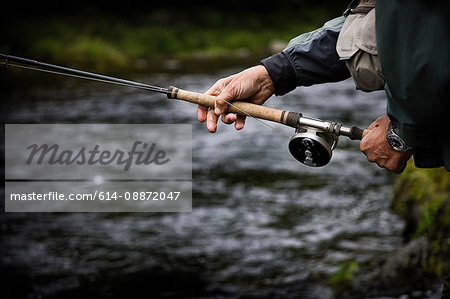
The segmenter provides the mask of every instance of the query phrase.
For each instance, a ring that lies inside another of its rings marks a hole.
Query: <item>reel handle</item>
[[[350,129],[350,132],[348,137],[352,140],[362,140],[369,132],[370,131],[366,129],[362,129],[356,126],[352,126]]]
[[[234,113],[245,116],[249,116],[274,122],[290,126],[294,128],[298,127],[298,122],[302,114],[297,112],[292,112],[284,110],[281,110],[264,106],[242,101],[233,101],[226,112]],[[197,104],[202,106],[214,108],[215,104],[216,96],[208,95],[200,93],[183,90],[172,86],[168,88],[167,98],[172,99],[177,99]]]

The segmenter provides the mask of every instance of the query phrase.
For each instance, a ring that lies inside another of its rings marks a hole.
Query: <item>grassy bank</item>
[[[396,183],[394,191],[394,199],[392,203],[393,210],[400,215],[404,219],[406,224],[404,232],[404,237],[407,242],[412,242],[420,238],[424,238],[428,246],[418,272],[430,277],[438,277],[450,274],[450,173],[443,168],[435,169],[417,169],[410,163],[403,174]]]
[[[373,296],[389,295],[396,296],[400,294],[420,293],[424,296],[431,290],[440,292],[440,282],[450,274],[450,173],[443,168],[429,169],[417,169],[411,160],[404,172],[396,179],[391,206],[392,210],[404,220],[405,224],[403,233],[404,245],[391,254],[360,266],[353,261],[344,264],[342,268],[331,276],[330,284],[337,293],[356,294],[362,293]]]
[[[222,11],[208,8],[172,11],[162,8],[146,12],[108,13],[92,10],[79,11],[75,14],[29,14],[24,17],[11,16],[3,20],[2,25],[4,36],[0,43],[1,52],[49,61],[75,67],[86,67],[97,70],[131,68],[143,69],[154,66],[164,60],[174,59],[181,60],[224,60],[247,59],[255,56],[255,61],[281,49],[289,39],[301,33],[317,28],[330,18],[338,15],[341,11],[320,7],[310,7],[306,10],[298,11],[249,12],[245,11]]]

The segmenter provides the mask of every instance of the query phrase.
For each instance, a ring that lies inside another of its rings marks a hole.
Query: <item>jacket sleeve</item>
[[[282,95],[287,93],[299,86],[309,86],[314,84],[340,81],[349,78],[350,74],[346,66],[345,62],[340,60],[336,50],[336,45],[340,30],[346,18],[342,16],[324,23],[324,26],[311,32],[303,34],[291,40],[285,49],[281,52],[264,59],[261,62],[267,70],[274,84],[277,95]]]
[[[437,167],[444,165],[450,172],[450,134],[448,133],[450,109],[450,29],[449,11],[423,1],[377,0],[376,5],[376,36],[380,63],[386,82],[385,90],[387,97],[387,113],[396,125],[396,131],[405,142],[415,147],[414,158],[416,167]]]

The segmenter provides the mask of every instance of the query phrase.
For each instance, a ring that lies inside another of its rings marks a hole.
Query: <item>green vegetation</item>
[[[383,290],[399,289],[406,293],[419,290],[428,290],[434,288],[437,282],[446,277],[450,272],[450,173],[443,168],[429,169],[417,169],[411,160],[403,174],[396,177],[391,207],[405,222],[404,234],[405,244],[390,255],[384,256],[362,264],[352,261],[345,262],[336,272],[331,274],[328,282],[336,294],[342,295],[349,294],[356,296],[360,294],[378,296],[384,295]]]
[[[344,292],[348,290],[350,285],[358,271],[358,266],[357,262],[353,261],[348,262],[344,263],[340,266],[338,270],[331,275],[329,279],[329,284],[335,292],[339,294]]]
[[[428,253],[424,263],[422,264],[423,270],[427,275],[439,277],[450,271],[450,261],[448,258],[450,255],[450,174],[444,168],[432,169],[417,169],[410,163],[403,174],[399,178],[395,185],[394,194],[394,200],[392,204],[394,211],[404,218],[406,222],[404,234],[406,241],[414,240],[424,236],[428,242]]]
[[[60,13],[18,16],[3,20],[2,26],[4,37],[0,43],[0,52],[33,58],[74,67],[87,66],[91,69],[119,68],[144,68],[159,64],[166,59],[189,60],[230,60],[254,57],[256,62],[263,57],[281,49],[285,43],[298,34],[315,29],[329,19],[340,14],[340,10],[320,7],[316,5],[301,11],[223,11],[211,8],[204,8],[173,11],[163,7],[142,12],[131,11],[119,12],[103,12],[97,9],[91,10],[82,10],[74,14]]]

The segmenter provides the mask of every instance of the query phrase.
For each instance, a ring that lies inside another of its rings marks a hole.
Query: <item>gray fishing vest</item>
[[[376,42],[375,23],[375,0],[361,0],[359,4],[356,8],[349,10],[337,41],[336,49],[340,59],[345,61],[357,88],[367,92],[377,90],[383,90],[385,83],[378,57]]]

